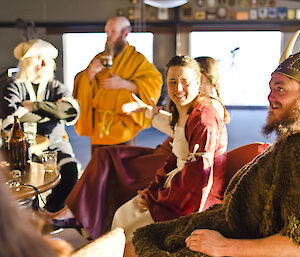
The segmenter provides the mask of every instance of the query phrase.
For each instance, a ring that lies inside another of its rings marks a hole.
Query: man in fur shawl
[[[190,215],[179,219],[161,223],[157,223],[138,229],[135,233],[133,240],[136,254],[143,257],[178,256],[292,256],[300,256],[300,132],[300,52],[284,60],[273,73],[270,81],[269,110],[267,122],[263,130],[266,134],[276,131],[278,136],[276,142],[252,162],[241,169],[232,179],[226,191],[223,203],[215,205],[204,212]]]

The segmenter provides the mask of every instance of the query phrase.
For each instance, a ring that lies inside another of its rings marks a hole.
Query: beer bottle
[[[22,173],[26,169],[28,153],[27,154],[28,148],[27,150],[26,140],[20,124],[18,116],[14,116],[14,121],[13,125],[10,139],[8,145],[8,152],[11,171],[16,169],[21,171]]]

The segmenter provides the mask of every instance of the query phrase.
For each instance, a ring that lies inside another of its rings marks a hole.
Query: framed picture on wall
[[[158,20],[168,20],[169,18],[169,13],[168,8],[158,8],[157,11],[157,16]]]
[[[250,9],[249,14],[250,21],[251,20],[257,20],[258,18],[258,14],[257,9]]]
[[[260,7],[259,9],[258,7],[258,15],[259,19],[266,19],[268,16],[268,9],[264,7]]]
[[[278,17],[282,20],[286,19],[287,17],[287,8],[285,7],[279,7],[278,10]]]
[[[206,4],[208,8],[215,8],[216,6],[216,0],[207,0]]]
[[[223,6],[219,6],[216,11],[217,17],[221,19],[225,19],[227,16],[227,9],[226,7],[222,5]]]
[[[204,5],[204,0],[196,0],[196,1],[198,5],[198,6],[203,7]]]

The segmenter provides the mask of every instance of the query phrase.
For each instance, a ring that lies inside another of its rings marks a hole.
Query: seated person
[[[139,229],[135,232],[133,240],[136,254],[141,257],[154,256],[245,256],[300,256],[300,196],[299,192],[300,188],[300,132],[300,52],[284,60],[273,73],[269,84],[271,90],[268,98],[270,105],[266,124],[263,130],[267,136],[273,131],[277,132],[278,137],[275,143],[249,164],[244,167],[234,176],[226,190],[223,204],[217,204],[202,213],[193,214],[179,219],[166,222],[156,223]],[[134,256],[132,247],[128,246],[126,256]]]
[[[185,56],[174,56],[167,65],[167,84],[170,101],[170,108],[171,114],[162,111],[156,112],[154,107],[148,106],[135,96],[137,111],[146,107],[145,116],[158,116],[160,126],[165,126],[165,132],[169,129],[173,136],[172,149],[173,155],[167,160],[166,164],[157,171],[155,178],[145,190],[138,191],[138,195],[118,209],[113,218],[112,227],[122,227],[125,231],[128,243],[131,239],[132,232],[138,227],[158,221],[168,220],[202,210],[217,202],[221,202],[225,178],[226,151],[227,143],[227,133],[225,123],[211,104],[210,98],[201,93],[201,76],[199,64],[192,58]],[[134,103],[128,103],[123,109],[129,113],[134,108]],[[218,181],[213,186],[213,180]]]
[[[196,57],[195,59],[198,63],[200,67],[201,75],[201,92],[206,95],[210,97],[213,106],[218,112],[223,119],[224,119],[225,123],[229,123],[230,120],[230,116],[225,107],[222,103],[220,97],[219,66],[218,61],[211,57],[207,56]]]
[[[53,150],[58,152],[58,163],[57,167],[61,174],[61,182],[53,189],[51,194],[47,196],[47,201],[45,207],[45,213],[51,215],[52,212],[56,212],[62,209],[66,198],[76,182],[78,177],[77,160],[75,159],[71,144],[64,137],[66,133],[65,128],[66,123],[70,125],[76,122],[78,114],[78,104],[69,94],[66,87],[60,82],[54,79],[55,59],[58,54],[57,49],[50,43],[40,39],[34,38],[21,43],[14,49],[14,55],[19,61],[19,71],[13,81],[4,89],[3,104],[3,112],[6,117],[3,121],[2,125],[2,129],[10,131],[13,121],[13,116],[17,115],[20,119],[21,124],[28,122],[32,122],[37,123],[37,133],[49,138],[50,144],[48,150]]]
[[[111,147],[106,147],[102,149],[97,149],[93,155],[84,173],[66,200],[66,205],[70,208],[54,217],[57,219],[54,223],[59,226],[64,227],[76,226],[76,221],[73,216],[82,224],[92,238],[98,237],[110,229],[114,212],[123,204],[136,195],[137,190],[144,188],[153,180],[156,170],[162,167],[172,150],[169,142],[171,137],[173,137],[173,131],[169,129],[168,123],[166,129],[159,127],[161,120],[158,115],[154,115],[152,122],[153,126],[169,134],[169,137],[160,145],[155,149],[140,147],[117,146]],[[219,79],[217,62],[213,58],[207,57],[199,57],[203,64],[201,79],[201,89],[208,86],[210,94],[213,94],[213,88],[219,86],[218,77]],[[224,118],[224,109],[222,104],[214,99],[206,99],[209,101],[216,102],[223,107],[219,114]],[[220,182],[222,186],[223,181],[221,178]],[[118,188],[117,192],[114,188]]]

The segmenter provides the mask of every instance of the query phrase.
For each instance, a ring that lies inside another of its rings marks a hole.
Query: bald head
[[[123,50],[126,45],[127,41],[127,36],[131,29],[131,26],[129,21],[126,17],[122,16],[117,16],[108,20],[105,27],[105,31],[107,35],[106,49],[111,49],[115,56]]]
[[[125,37],[126,37],[131,30],[131,25],[129,21],[126,17],[122,16],[117,16],[108,20],[105,27],[105,31],[109,37],[111,32],[115,32],[115,35],[119,36],[119,35],[123,33]]]
[[[129,21],[126,17],[122,16],[117,16],[112,18],[107,21],[106,26],[111,25],[116,26],[122,30],[124,29],[128,29],[130,33],[131,25]]]

